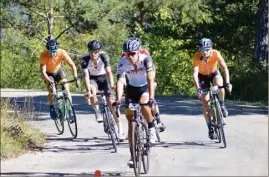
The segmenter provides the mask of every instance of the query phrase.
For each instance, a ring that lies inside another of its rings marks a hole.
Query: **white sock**
[[[118,130],[118,131],[120,135],[123,134],[122,125],[120,121],[118,124],[117,122]]]

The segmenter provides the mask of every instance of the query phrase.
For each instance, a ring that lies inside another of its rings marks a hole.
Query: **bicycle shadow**
[[[153,147],[172,148],[175,149],[221,149],[223,148],[221,143],[219,143],[215,140],[211,140],[213,141],[197,141],[181,142],[177,142],[161,141],[163,142],[153,144]]]

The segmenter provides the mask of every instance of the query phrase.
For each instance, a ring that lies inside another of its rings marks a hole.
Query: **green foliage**
[[[39,54],[44,48],[45,42],[44,38],[48,36],[48,23],[46,15],[53,8],[54,21],[53,30],[53,37],[61,34],[59,38],[60,46],[68,52],[76,64],[81,76],[80,57],[87,52],[86,44],[89,40],[98,39],[104,43],[104,50],[108,52],[111,59],[112,68],[115,75],[117,61],[122,51],[122,44],[130,35],[136,35],[141,37],[144,47],[150,50],[157,69],[158,94],[171,95],[177,94],[182,95],[194,95],[194,89],[192,79],[192,58],[197,49],[197,41],[204,36],[213,39],[215,49],[219,50],[223,56],[230,70],[231,82],[234,86],[234,91],[230,99],[257,101],[267,100],[268,96],[267,90],[268,86],[267,63],[262,66],[254,60],[254,53],[257,5],[259,1],[255,0],[236,1],[214,0],[129,0],[124,1],[116,0],[91,1],[75,0],[53,0],[38,1],[14,0],[12,1],[2,1],[3,8],[1,12],[4,35],[2,46],[1,71],[1,87],[28,88],[40,88],[44,86],[39,71]],[[69,78],[73,78],[70,68],[64,65],[65,70]],[[80,91],[84,89],[82,83]],[[143,18],[146,23],[141,23]],[[21,18],[25,14],[27,18]],[[70,86],[74,91],[74,85]],[[249,82],[252,77],[253,81]]]

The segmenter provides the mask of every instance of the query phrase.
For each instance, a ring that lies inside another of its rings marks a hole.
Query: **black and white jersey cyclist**
[[[86,90],[87,92],[85,95],[86,101],[91,104],[95,112],[97,122],[102,123],[103,119],[101,115],[98,100],[96,94],[98,90],[103,90],[107,96],[107,100],[108,104],[111,109],[114,118],[118,126],[119,134],[119,138],[122,142],[125,138],[123,132],[122,126],[119,118],[115,114],[114,109],[112,109],[112,100],[113,98],[111,94],[112,90],[114,87],[113,75],[111,69],[110,63],[110,59],[107,53],[101,50],[103,45],[100,41],[94,40],[90,40],[87,45],[89,53],[84,55],[81,60],[81,66],[83,71]]]
[[[154,73],[153,62],[151,57],[146,55],[139,52],[140,46],[140,41],[134,38],[131,38],[124,43],[123,47],[123,51],[125,54],[118,62],[117,75],[116,98],[115,104],[119,105],[123,93],[124,81],[125,76],[127,85],[126,90],[126,104],[128,104],[128,100],[130,99],[135,102],[144,103],[150,103],[147,105],[141,105],[141,110],[143,115],[148,123],[150,138],[150,142],[153,143],[156,141],[156,133],[154,127],[153,118],[150,105],[151,105],[155,102],[154,97]],[[125,114],[128,121],[128,136],[130,151],[132,153],[131,147],[132,127],[133,112],[126,107],[125,110]],[[128,162],[129,166],[133,165],[132,157]]]

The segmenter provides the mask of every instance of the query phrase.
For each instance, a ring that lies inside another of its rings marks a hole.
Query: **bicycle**
[[[216,133],[217,137],[216,139],[218,139],[218,143],[221,143],[222,140],[225,149],[227,146],[227,144],[224,129],[224,119],[220,105],[218,97],[219,88],[225,88],[225,86],[219,86],[221,87],[215,86],[211,86],[209,90],[210,98],[210,111],[212,123],[213,123],[214,131]]]
[[[157,115],[158,114],[154,113],[153,109],[152,111],[153,119],[155,131],[156,131],[156,136],[158,140],[158,142],[161,142],[160,135],[160,130],[157,125],[157,118],[158,120]],[[157,102],[155,101],[154,105],[155,107],[158,106]]]
[[[132,153],[133,165],[135,176],[140,176],[141,172],[141,160],[143,164],[144,173],[147,174],[149,170],[150,154],[150,150],[151,144],[149,140],[149,133],[147,124],[143,117],[141,113],[141,105],[149,105],[147,104],[132,103],[130,100],[128,105],[127,105],[130,110],[134,111],[134,118],[132,122],[132,143],[131,147]]]
[[[107,98],[104,92],[102,91],[100,91],[96,94],[101,97],[101,103],[103,106],[102,110],[103,120],[104,132],[108,134],[109,138],[112,140],[112,144],[116,154],[117,150],[116,140],[118,144],[119,142],[119,135],[117,130],[117,126],[113,116],[109,107],[107,103]]]
[[[67,96],[65,84],[77,81],[75,80],[76,79],[60,83],[56,83],[55,82],[53,91],[54,97],[54,101],[53,99],[55,109],[57,115],[55,120],[54,121],[59,135],[63,134],[64,132],[64,121],[67,120],[68,126],[71,134],[73,138],[76,138],[77,136],[78,131],[77,130],[77,121],[75,111],[73,106],[68,96]],[[59,89],[56,87],[60,85],[62,87]],[[76,86],[78,89],[78,85],[76,82]]]

